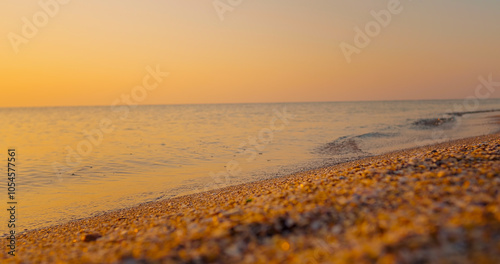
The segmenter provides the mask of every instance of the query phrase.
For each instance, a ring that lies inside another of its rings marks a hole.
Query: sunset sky
[[[177,0],[153,1],[111,0],[33,1],[3,0],[0,4],[0,34],[3,39],[0,43],[0,107],[39,106],[110,105],[114,100],[142,83],[148,65],[157,66],[170,73],[158,89],[151,91],[143,104],[175,104],[321,101],[395,100],[418,99],[460,99],[473,95],[479,76],[491,75],[500,83],[500,0],[465,1],[461,0],[425,1],[400,0],[400,13],[391,15],[391,20],[359,53],[351,56],[352,61],[348,63],[339,45],[344,42],[354,46],[355,26],[364,29],[366,24],[375,21],[371,11],[388,10],[389,1],[333,0],[251,0],[243,0],[221,16],[217,11],[212,0]],[[40,27],[33,25],[39,32],[25,37],[26,21],[33,23],[34,18]],[[48,12],[39,3],[50,3]],[[500,97],[500,92],[496,91],[493,97]],[[227,6],[228,0],[219,1]]]

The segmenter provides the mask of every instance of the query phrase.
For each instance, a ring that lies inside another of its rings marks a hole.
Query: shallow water
[[[499,113],[483,111],[500,109],[500,100],[483,100],[474,108],[459,101],[443,101],[343,102],[320,103],[191,105],[145,106],[115,108],[107,107],[0,108],[0,149],[15,148],[18,154],[17,198],[18,204],[18,231],[36,228],[94,215],[110,210],[131,206],[144,202],[241,183],[285,175],[299,170],[332,164],[359,157],[375,155],[395,150],[455,139],[492,133],[498,131],[498,125],[490,117]],[[0,231],[5,232],[7,225],[0,225]],[[4,205],[8,193],[5,188]],[[1,216],[6,219],[5,211]]]

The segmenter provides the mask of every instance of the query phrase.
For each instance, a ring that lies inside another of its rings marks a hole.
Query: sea
[[[1,201],[5,210],[1,210],[0,235],[8,232],[7,223],[9,219],[8,201],[16,200],[16,229],[18,233],[25,231],[98,215],[110,211],[168,198],[266,179],[286,176],[293,173],[334,165],[339,163],[408,148],[412,148],[451,140],[499,132],[500,99],[478,100],[463,100],[285,103],[237,104],[111,106],[19,108],[0,108],[0,153],[4,164],[0,164],[7,182],[8,149],[15,149],[16,157],[15,197],[9,197],[7,184],[0,188]]]

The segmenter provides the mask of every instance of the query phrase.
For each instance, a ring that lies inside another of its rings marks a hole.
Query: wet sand
[[[493,122],[497,124],[500,124],[500,115],[492,115],[494,116],[490,116],[489,119]]]
[[[27,232],[17,237],[16,257],[7,255],[7,239],[2,239],[2,262],[27,263],[279,263],[500,263],[500,135],[496,134],[401,151],[275,179],[256,182],[146,204],[60,225]]]

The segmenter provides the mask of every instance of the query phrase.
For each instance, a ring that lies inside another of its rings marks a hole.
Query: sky
[[[169,73],[156,88],[141,94],[140,104],[181,104],[334,101],[448,99],[463,99],[473,95],[481,76],[500,81],[500,0],[387,1],[335,0],[167,0],[161,1],[103,0],[45,0],[37,1],[1,0],[0,5],[0,107],[76,106],[83,105],[111,105],[124,95],[139,91],[149,67]],[[500,97],[500,92],[496,91],[490,97]]]

